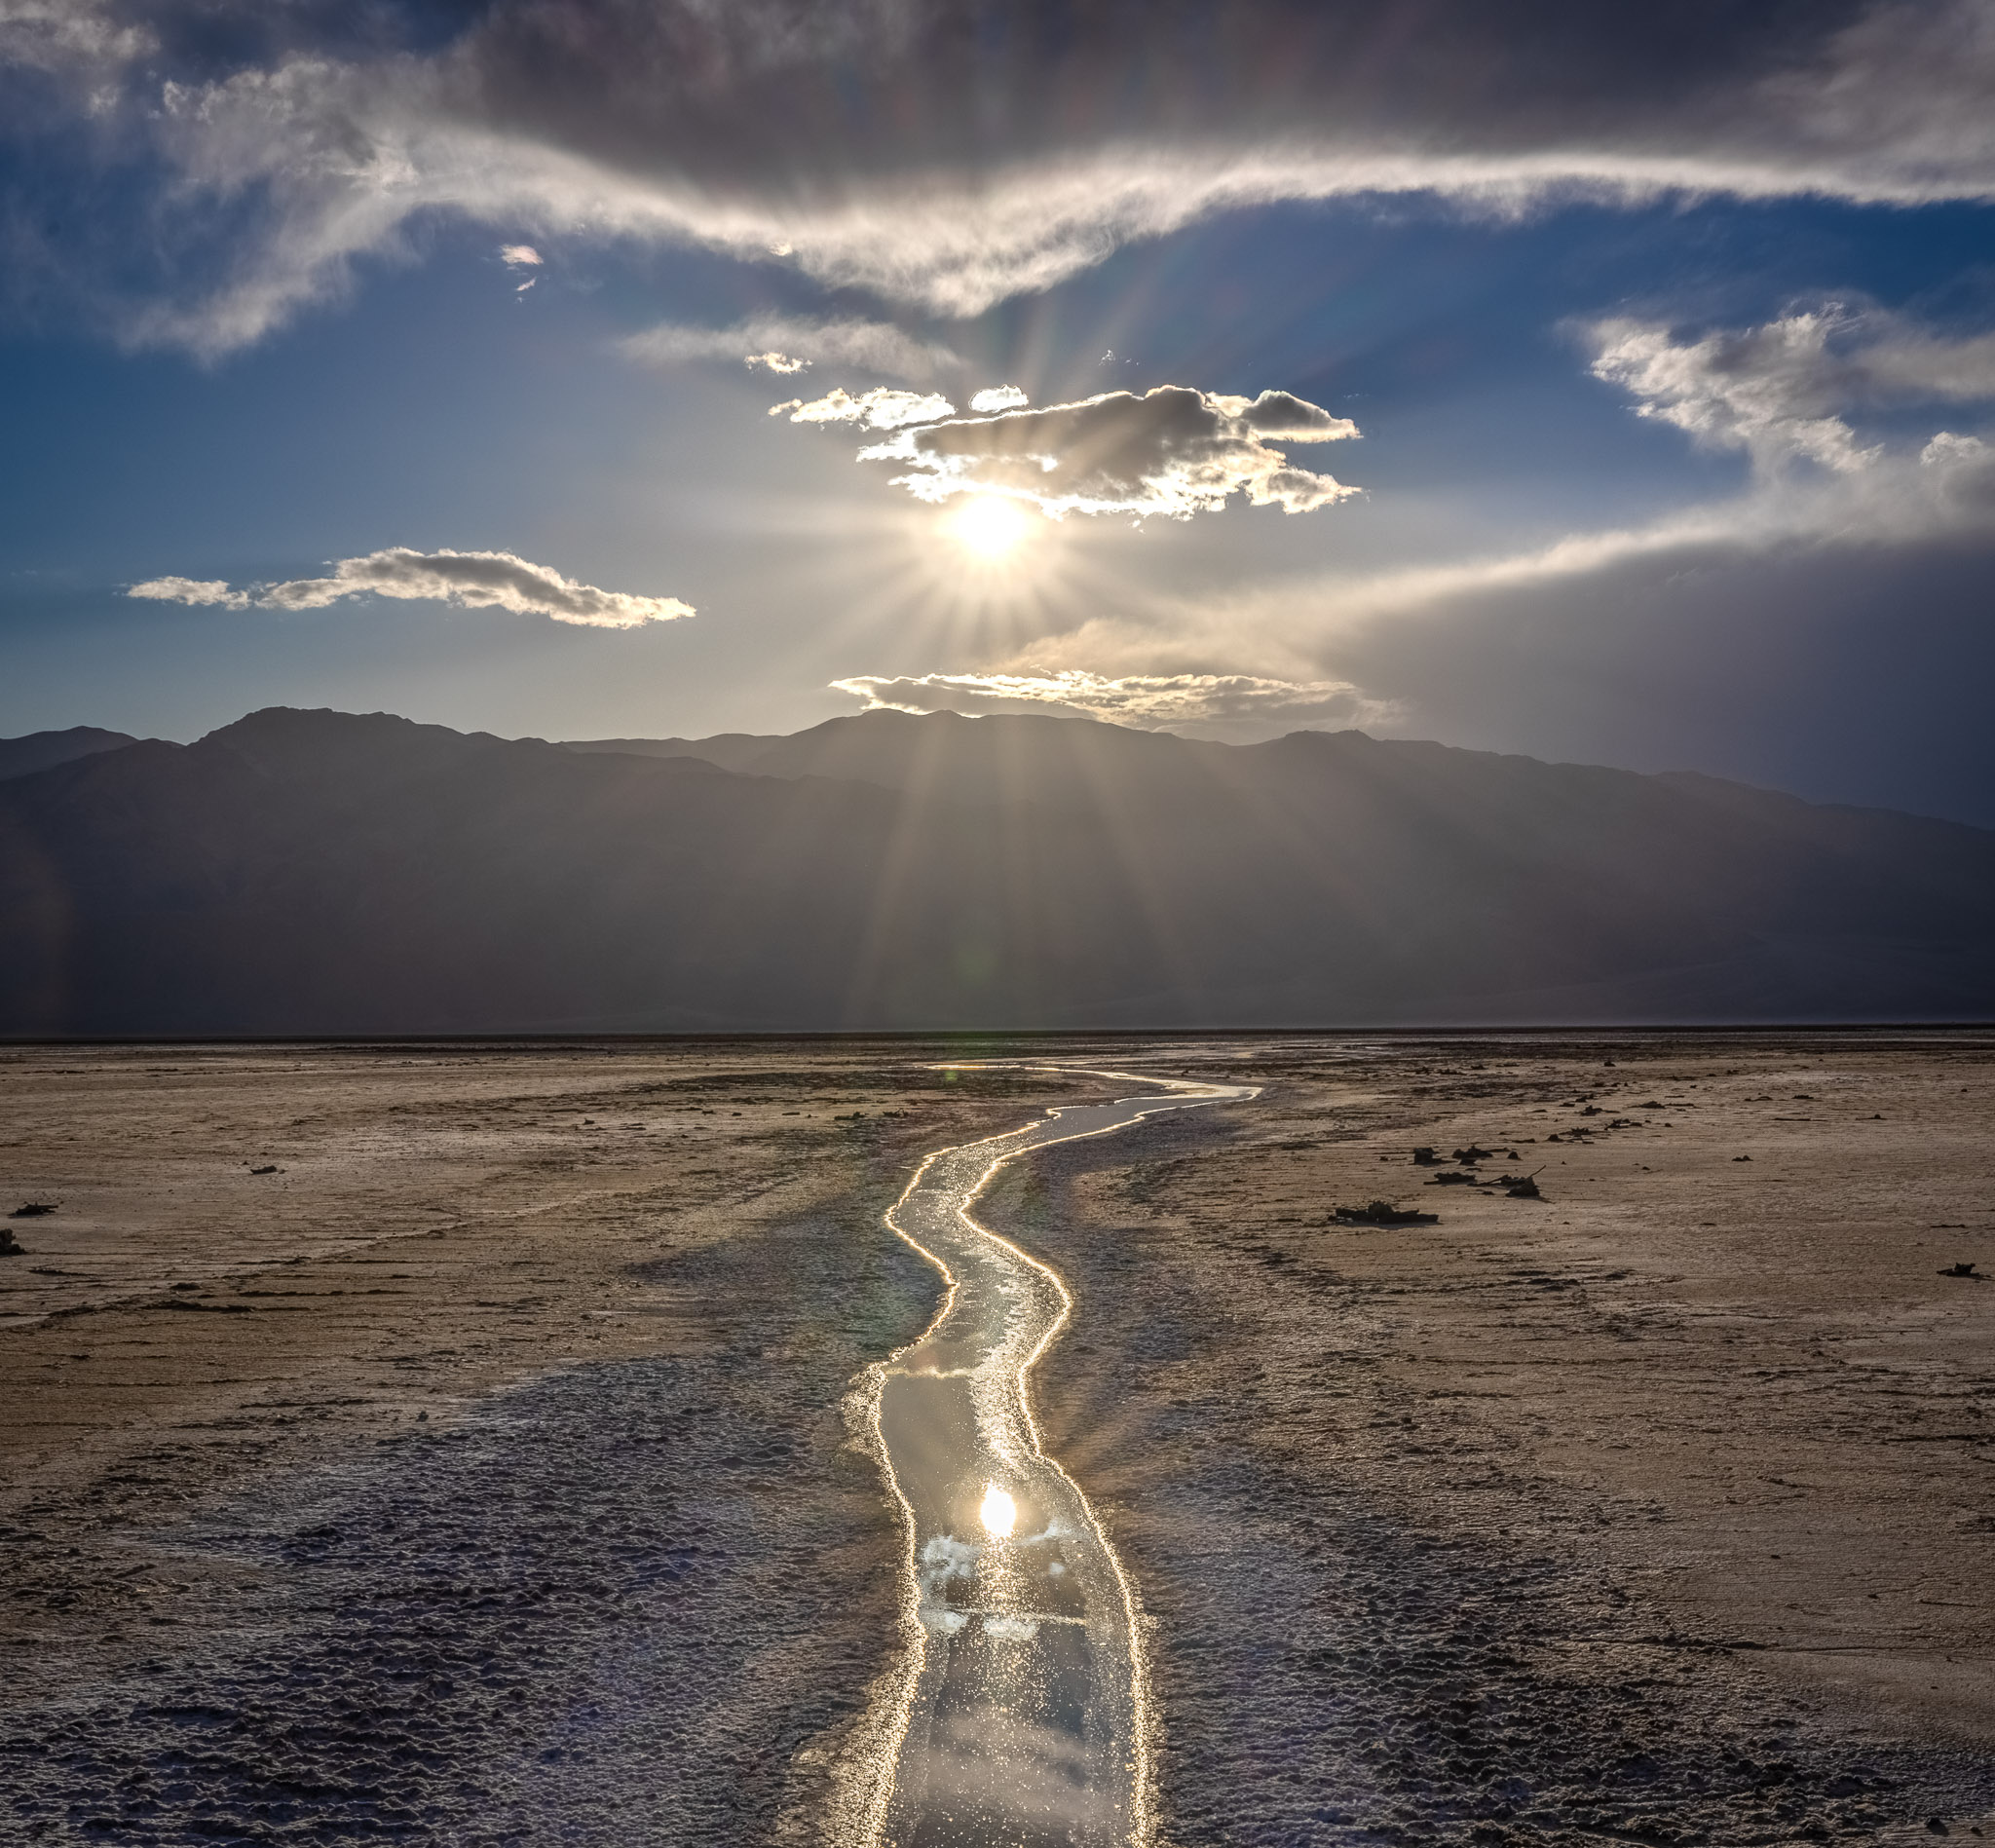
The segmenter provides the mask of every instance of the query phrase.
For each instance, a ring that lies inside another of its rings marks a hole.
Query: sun
[[[1014,499],[999,495],[980,495],[966,501],[948,519],[950,534],[966,549],[983,560],[995,562],[1008,557],[1027,536],[1034,519]]]

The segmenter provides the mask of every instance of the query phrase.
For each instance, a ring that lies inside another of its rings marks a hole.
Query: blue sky
[[[0,190],[10,283],[0,326],[0,734],[86,723],[186,738],[266,703],[389,710],[467,728],[553,736],[789,731],[864,703],[1073,711],[1240,740],[1338,724],[1536,755],[1735,775],[1810,795],[1995,822],[1995,732],[1983,715],[1995,585],[1995,19],[1986,5],[1711,8],[1623,19],[1564,7],[740,5],[717,19],[692,4],[186,8],[13,0],[0,8]],[[973,411],[971,396],[1003,385],[1026,400]]]

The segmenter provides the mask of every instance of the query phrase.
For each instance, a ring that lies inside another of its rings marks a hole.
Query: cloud
[[[1947,334],[1901,317],[1821,309],[1719,336],[1675,337],[1666,330],[1614,322],[1599,339],[1619,376],[1645,384],[1635,404],[1691,412],[1666,420],[1693,439],[1753,448],[1761,463],[1743,492],[1643,522],[1470,558],[1372,571],[1322,571],[1273,577],[1225,594],[1145,591],[1131,585],[1066,632],[1034,641],[1032,664],[1002,663],[1057,698],[1061,672],[1172,680],[1218,658],[1280,684],[1352,687],[1352,697],[1403,707],[1407,723],[1507,749],[1560,750],[1629,763],[1614,729],[1657,742],[1670,728],[1639,716],[1641,700],[1675,698],[1674,736],[1701,736],[1697,700],[1751,729],[1792,724],[1808,698],[1791,690],[1811,672],[1804,633],[1811,615],[1886,649],[1865,674],[1878,685],[1919,666],[1892,653],[1900,627],[1966,622],[1995,582],[1995,430],[1907,426],[1906,404],[1995,401],[1981,336]],[[940,696],[918,681],[847,683],[909,706]],[[1951,618],[1891,588],[1896,574],[1953,599]],[[935,678],[934,687],[992,688],[988,674]],[[1713,732],[1712,762],[1750,765]],[[1849,467],[1787,467],[1799,457],[1850,457]],[[1806,427],[1826,419],[1845,434],[1826,443]],[[1731,681],[1737,673],[1763,692],[1756,708]],[[1504,714],[1530,714],[1528,726],[1504,732]],[[1761,650],[1755,633],[1788,638]]]
[[[1769,477],[1736,498],[1678,510],[1646,524],[1570,536],[1520,552],[1354,576],[1290,580],[1211,604],[1202,617],[1223,631],[1263,624],[1274,634],[1343,634],[1364,623],[1548,594],[1578,595],[1575,586],[1624,580],[1630,575],[1693,583],[1735,562],[1826,551],[1927,550],[1984,540],[1995,506],[1995,448],[1978,436],[1942,430],[1917,449],[1876,450],[1861,468],[1796,479]]]
[[[978,391],[970,399],[970,410],[981,413],[993,413],[1026,406],[1030,401],[1027,392],[1010,384]]]
[[[1189,518],[1194,512],[1219,510],[1236,491],[1257,506],[1278,506],[1293,513],[1335,504],[1361,492],[1331,477],[1293,467],[1276,443],[1317,443],[1356,437],[1357,427],[1285,392],[1268,391],[1252,399],[1166,384],[1140,396],[1116,391],[1073,403],[977,418],[930,420],[860,452],[861,459],[908,464],[913,471],[894,479],[920,499],[937,503],[962,493],[996,493],[1029,501],[1053,519],[1076,513]]]
[[[774,416],[787,412],[791,423],[855,423],[877,429],[896,429],[915,424],[931,424],[954,415],[955,406],[942,396],[878,387],[854,397],[839,387],[816,400],[792,399],[771,407],[768,415]]]
[[[1901,405],[1995,399],[1995,335],[1941,337],[1899,316],[1856,313],[1838,304],[1828,304],[1748,329],[1712,331],[1694,339],[1679,339],[1668,326],[1630,320],[1603,321],[1588,330],[1597,346],[1594,376],[1623,386],[1641,400],[1637,414],[1673,424],[1706,445],[1745,450],[1760,470],[1775,470],[1800,459],[1839,472],[1859,470],[1879,459],[1880,447],[1863,445],[1848,418],[1861,411]]]
[[[1995,13],[1981,0],[1857,0],[1736,7],[1580,9],[1544,1],[1211,0],[1146,17],[1138,53],[1123,9],[1074,0],[1019,13],[960,0],[510,0],[439,42],[433,11],[383,4],[358,30],[332,9],[275,9],[239,0],[158,0],[137,28],[114,0],[11,1],[0,19],[0,59],[16,66],[0,114],[42,178],[95,206],[112,171],[142,201],[140,221],[103,227],[97,286],[125,340],[223,353],[348,285],[357,257],[406,254],[405,227],[441,213],[522,236],[705,245],[763,263],[776,252],[821,282],[956,316],[1061,282],[1131,241],[1161,236],[1213,213],[1288,201],[1416,194],[1503,214],[1577,200],[1626,204],[1673,196],[1816,197],[1902,205],[1995,198]],[[140,255],[157,267],[134,286],[118,281]]]
[[[192,606],[217,606],[240,609],[248,607],[252,599],[247,591],[235,590],[224,581],[199,581],[177,576],[168,576],[131,585],[126,594],[132,598],[176,602]]]
[[[715,359],[735,360],[778,373],[796,373],[814,363],[834,363],[881,376],[922,381],[963,363],[954,352],[939,343],[921,340],[888,323],[852,319],[816,320],[769,314],[753,317],[728,328],[712,328],[665,322],[621,341],[621,350],[633,358],[656,366]]]
[[[500,246],[501,261],[511,267],[539,267],[545,262],[539,251],[529,245],[521,244],[512,244]]]
[[[1945,335],[1906,318],[1822,308],[1750,328],[1678,339],[1666,328],[1620,321],[1598,327],[1596,371],[1635,392],[1637,412],[1671,424],[1695,440],[1748,451],[1756,467],[1745,492],[1623,528],[1578,533],[1512,552],[1367,573],[1321,573],[1269,581],[1228,596],[1131,601],[1120,616],[1096,616],[1067,636],[1035,644],[1040,657],[1084,667],[1151,665],[1167,656],[1241,655],[1251,637],[1255,665],[1280,672],[1338,672],[1385,698],[1405,692],[1372,670],[1403,634],[1534,630],[1558,613],[1577,635],[1590,615],[1607,632],[1638,611],[1657,622],[1701,623],[1698,610],[1723,608],[1750,622],[1755,589],[1773,580],[1841,608],[1849,599],[1826,586],[1862,582],[1873,599],[1893,568],[1912,575],[1985,570],[1995,519],[1995,447],[1987,431],[1906,429],[1906,405],[1995,401],[1995,375],[1984,337]],[[1574,643],[1567,635],[1550,657],[1535,645],[1518,652],[1554,688]],[[1473,698],[1467,696],[1448,721],[1474,729]]]
[[[158,51],[158,38],[144,26],[131,23],[109,8],[78,4],[73,0],[5,0],[0,6],[0,56],[13,64],[51,73],[80,72],[94,79],[123,69]]]
[[[1942,431],[1933,436],[1920,452],[1919,459],[1922,466],[1936,468],[1953,468],[1965,465],[1977,467],[1988,455],[1989,445],[1978,437]]]
[[[233,589],[225,582],[164,578],[133,585],[127,593],[132,597],[226,607],[299,610],[322,608],[347,597],[369,594],[400,599],[445,601],[468,607],[495,607],[581,625],[624,628],[693,617],[695,609],[678,599],[610,591],[571,581],[549,567],[533,564],[508,552],[422,552],[396,547],[335,562],[331,576]]]
[[[1714,333],[1691,343],[1678,343],[1666,328],[1620,321],[1601,323],[1596,330],[1601,345],[1591,370],[1598,379],[1622,385],[1642,400],[1637,414],[1675,425],[1707,445],[1746,450],[1762,469],[1803,458],[1830,470],[1854,471],[1875,457],[1859,445],[1853,429],[1837,415],[1809,413],[1823,396],[1819,382],[1827,369],[1827,336],[1835,323],[1833,315],[1804,313],[1739,335]]]
[[[1321,681],[1302,683],[1239,674],[1188,673],[1110,677],[1080,668],[1044,671],[886,676],[854,676],[830,683],[835,689],[861,698],[869,709],[885,707],[915,712],[945,710],[977,715],[1057,709],[1065,713],[1146,729],[1189,725],[1204,727],[1335,722],[1346,725],[1389,723],[1397,714],[1391,703],[1371,699],[1346,681]]]

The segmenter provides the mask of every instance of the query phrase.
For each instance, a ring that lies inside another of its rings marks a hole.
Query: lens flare
[[[969,499],[949,517],[950,530],[959,543],[981,559],[995,561],[1008,556],[1026,537],[1035,516],[1025,510],[1016,500],[1000,495],[982,495]]]
[[[995,1538],[1008,1538],[1014,1530],[1017,1517],[1016,1505],[1013,1497],[996,1484],[989,1484],[980,1510],[980,1517],[988,1532]]]

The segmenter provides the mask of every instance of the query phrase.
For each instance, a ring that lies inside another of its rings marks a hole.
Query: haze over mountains
[[[1987,1018],[1995,1011],[1995,833],[1896,813],[1829,808],[1694,774],[1645,775],[1335,732],[1235,747],[1072,719],[864,713],[788,736],[547,743],[463,734],[391,717],[272,708],[185,745],[125,741],[36,766],[30,739],[0,742],[0,1031],[13,1034],[355,1034]]]

